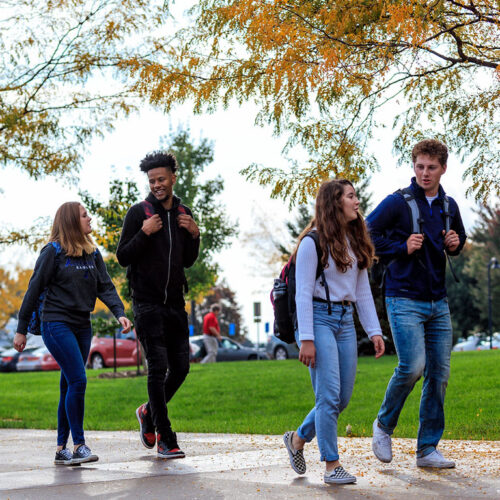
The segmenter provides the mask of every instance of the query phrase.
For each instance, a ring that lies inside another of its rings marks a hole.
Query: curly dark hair
[[[173,154],[162,151],[154,151],[147,154],[141,161],[139,166],[141,171],[146,173],[150,170],[156,168],[164,167],[170,169],[172,173],[175,173],[178,167],[176,159]]]
[[[351,182],[345,179],[333,179],[324,182],[320,187],[316,197],[315,215],[299,237],[298,243],[293,255],[294,260],[301,241],[310,230],[316,228],[322,253],[321,263],[324,268],[328,267],[328,256],[331,255],[338,269],[342,272],[346,272],[347,268],[351,267],[352,263],[348,250],[348,239],[352,250],[357,259],[357,265],[360,270],[371,267],[375,251],[362,216],[358,211],[357,219],[347,222],[343,214],[341,198],[344,192],[345,186],[353,186]]]
[[[415,163],[416,159],[419,154],[424,154],[438,159],[439,163],[443,166],[447,165],[448,154],[448,150],[446,145],[439,141],[434,139],[425,139],[416,144],[413,148],[412,153],[412,162]]]

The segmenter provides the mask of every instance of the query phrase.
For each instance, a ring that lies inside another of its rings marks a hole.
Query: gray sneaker
[[[73,454],[71,461],[71,465],[75,465],[90,462],[94,462],[98,461],[98,456],[92,453],[90,449],[84,444],[81,444]]]
[[[54,464],[59,465],[70,465],[71,463],[72,457],[72,453],[66,448],[61,449],[63,450],[56,451],[54,462]]]
[[[292,443],[293,431],[289,431],[284,434],[283,438],[285,446],[289,454],[290,464],[292,468],[296,473],[301,475],[306,472],[306,465],[302,449],[298,450],[294,450]]]
[[[382,430],[378,425],[378,418],[373,423],[373,427],[372,450],[375,455],[381,462],[388,463],[392,462],[392,441],[391,436]]]
[[[330,471],[325,472],[324,478],[324,482],[330,484],[343,484],[356,483],[356,477],[348,473],[342,466],[339,466],[334,469]]]
[[[416,459],[416,465],[419,467],[448,468],[455,468],[455,462],[445,459],[441,453],[437,449],[432,452],[424,457],[420,457]]]

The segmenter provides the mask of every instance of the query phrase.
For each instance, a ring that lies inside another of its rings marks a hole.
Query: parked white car
[[[490,343],[490,339],[489,337],[486,339],[480,342],[476,348],[478,350],[488,350],[492,347],[494,349],[500,349],[500,332],[497,332],[493,334],[493,339],[491,345]]]
[[[482,337],[478,335],[470,335],[465,341],[457,343],[453,348],[452,350],[455,352],[467,351],[471,351],[476,350],[476,349],[483,337]]]

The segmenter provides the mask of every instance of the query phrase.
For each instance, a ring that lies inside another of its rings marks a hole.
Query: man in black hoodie
[[[145,352],[148,365],[148,387],[149,401],[138,408],[136,414],[140,424],[141,442],[148,448],[153,448],[157,442],[157,455],[162,458],[181,458],[185,456],[179,447],[168,417],[167,404],[184,381],[189,371],[189,348],[187,315],[184,308],[184,290],[187,284],[183,268],[191,267],[199,255],[200,233],[189,208],[180,203],[180,199],[173,195],[173,187],[176,181],[177,162],[173,155],[158,151],[149,154],[140,162],[140,169],[147,174],[151,191],[146,200],[131,207],[126,215],[116,257],[122,266],[126,267],[132,295],[136,330]]]

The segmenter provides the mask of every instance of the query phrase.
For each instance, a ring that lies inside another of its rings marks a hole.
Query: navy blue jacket
[[[438,300],[446,296],[445,279],[446,260],[443,231],[445,227],[445,219],[443,211],[443,198],[445,193],[441,185],[437,197],[430,207],[423,189],[416,183],[416,179],[412,178],[410,188],[415,196],[423,222],[424,243],[420,250],[408,256],[406,240],[411,236],[412,227],[409,207],[402,196],[395,193],[388,196],[370,213],[366,220],[377,256],[387,263],[394,259],[387,269],[385,285],[385,294],[389,297],[404,297],[423,301]],[[458,234],[460,241],[459,247],[453,252],[447,252],[451,255],[458,255],[467,239],[457,203],[449,196],[450,228]]]

